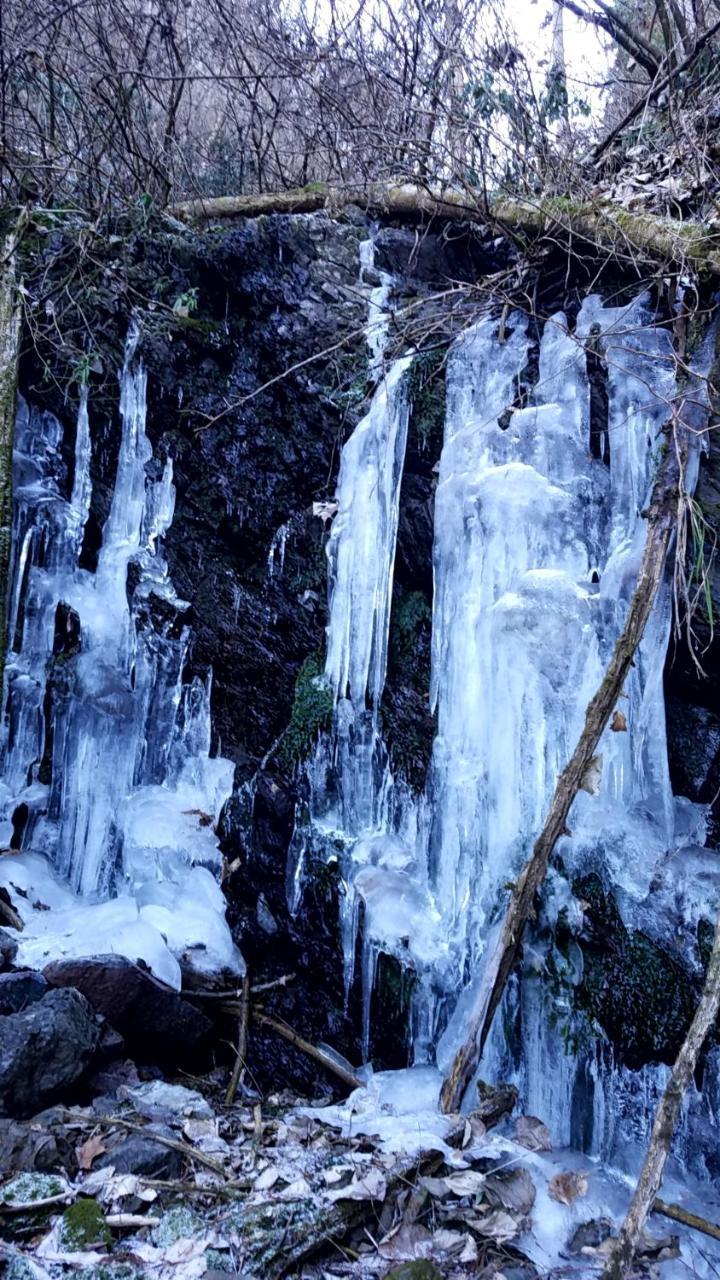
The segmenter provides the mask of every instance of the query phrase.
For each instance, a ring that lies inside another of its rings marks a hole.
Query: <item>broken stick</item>
[[[266,1014],[253,1010],[253,1016],[258,1022],[274,1031],[322,1066],[328,1071],[336,1075],[346,1085],[352,1089],[360,1088],[363,1083],[359,1077],[336,1060],[331,1055],[303,1038],[285,1023],[278,1021]]]
[[[685,427],[682,403],[668,428],[668,441],[655,483],[647,516],[647,534],[642,562],[625,623],[602,681],[588,706],[581,736],[569,761],[559,776],[546,821],[537,839],[531,855],[515,885],[493,952],[487,959],[483,981],[471,1015],[469,1033],[456,1054],[441,1092],[441,1107],[444,1112],[458,1112],[466,1090],[478,1066],[492,1022],[517,957],[525,924],[533,917],[535,895],[544,880],[553,848],[565,832],[570,806],[578,794],[602,734],[615,707],[653,607],[664,572],[668,548],[679,517],[683,488],[683,476],[688,450],[688,433]]]
[[[717,919],[713,947],[700,1001],[657,1108],[649,1145],[633,1198],[620,1232],[611,1249],[601,1280],[622,1280],[631,1264],[648,1215],[654,1208],[720,1239],[720,1229],[709,1230],[712,1224],[656,1201],[686,1090],[694,1073],[702,1046],[720,1011],[720,914]]]
[[[225,1105],[229,1107],[233,1104],[239,1085],[244,1077],[247,1053],[248,1031],[250,1007],[250,985],[249,976],[246,971],[243,981],[241,1000],[237,1051],[235,1064],[225,1098]]]

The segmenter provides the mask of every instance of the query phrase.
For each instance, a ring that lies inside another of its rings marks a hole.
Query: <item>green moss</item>
[[[330,727],[334,706],[333,692],[324,674],[324,660],[321,653],[315,653],[306,658],[301,667],[297,677],[290,720],[278,750],[278,761],[287,767],[308,757],[319,734]]]
[[[408,373],[407,392],[411,407],[411,429],[415,431],[423,449],[429,449],[439,456],[443,441],[446,399],[445,371],[446,363],[446,349],[436,349],[419,354],[414,360]]]
[[[60,1230],[62,1247],[70,1251],[80,1251],[92,1245],[102,1245],[109,1247],[111,1240],[110,1233],[105,1221],[104,1215],[97,1201],[91,1198],[77,1200],[63,1212]]]
[[[389,650],[391,662],[401,668],[406,662],[415,662],[419,632],[425,626],[430,626],[432,615],[430,606],[423,592],[409,592],[401,597],[395,595],[393,599],[389,640]]]
[[[576,896],[588,904],[587,915],[592,927],[592,939],[581,940],[584,972],[577,994],[579,1006],[600,1024],[614,1047],[618,1060],[635,1070],[649,1062],[673,1063],[687,1032],[695,1007],[696,995],[690,976],[671,955],[643,932],[626,930],[612,895],[605,893],[598,876],[593,874],[576,880],[572,886]]]
[[[443,1280],[442,1274],[429,1260],[419,1260],[405,1263],[386,1274],[386,1280]]]
[[[27,1204],[60,1196],[67,1189],[67,1185],[57,1176],[40,1173],[21,1173],[3,1186],[0,1196],[3,1202],[12,1205]]]

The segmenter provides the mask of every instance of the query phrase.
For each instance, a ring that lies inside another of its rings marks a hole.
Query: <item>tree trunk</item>
[[[610,252],[616,260],[636,264],[645,257],[658,260],[664,264],[720,276],[720,231],[707,231],[701,224],[662,218],[656,215],[632,213],[609,201],[577,203],[565,198],[539,198],[537,202],[500,198],[486,206],[480,198],[451,189],[434,191],[413,183],[395,184],[378,182],[360,187],[332,187],[320,183],[287,191],[191,200],[170,207],[169,215],[191,221],[279,213],[306,213],[322,210],[335,215],[350,203],[374,213],[402,218],[433,217],[450,220],[478,222],[533,238],[574,240],[579,246]]]
[[[720,1011],[720,914],[716,924],[713,948],[700,1001],[686,1038],[682,1046],[657,1109],[649,1146],[632,1201],[623,1225],[602,1273],[602,1280],[622,1280],[631,1264],[648,1215],[652,1211],[660,1186],[686,1091],[694,1072],[702,1046]],[[704,1223],[702,1229],[707,1230],[709,1224]],[[686,1221],[693,1216],[687,1214]],[[697,1225],[697,1220],[689,1225]]]
[[[517,957],[525,924],[533,917],[535,895],[544,880],[552,852],[559,838],[567,832],[566,823],[571,805],[578,794],[601,737],[619,697],[662,581],[669,546],[676,525],[687,446],[681,406],[664,454],[648,510],[646,543],[637,582],[624,626],[603,679],[587,708],[584,727],[572,756],[559,777],[547,817],[529,858],[514,888],[493,952],[487,957],[482,986],[476,998],[465,1043],[458,1050],[441,1092],[441,1106],[445,1112],[458,1112],[466,1090],[478,1066],[492,1022]]]
[[[17,291],[15,269],[15,252],[25,219],[21,214],[14,232],[5,240],[0,267],[0,688],[1,692],[7,642],[7,599],[12,527],[12,466],[18,363],[21,321],[20,295]]]

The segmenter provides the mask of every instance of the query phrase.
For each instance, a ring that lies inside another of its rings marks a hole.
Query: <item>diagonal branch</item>
[[[656,1201],[686,1091],[694,1073],[703,1044],[717,1018],[720,1007],[720,914],[717,920],[712,951],[701,997],[692,1022],[672,1070],[656,1112],[652,1133],[645,1159],[631,1204],[620,1232],[612,1248],[600,1280],[623,1280],[631,1264],[648,1215],[655,1205],[662,1213],[669,1208]],[[717,1227],[697,1219],[688,1224],[695,1226],[700,1222],[705,1233],[720,1236]],[[685,1215],[686,1222],[695,1215]]]

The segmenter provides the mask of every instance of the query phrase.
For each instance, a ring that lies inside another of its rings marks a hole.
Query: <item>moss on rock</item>
[[[278,762],[287,767],[308,757],[319,734],[330,727],[334,705],[333,691],[324,674],[324,660],[322,654],[316,653],[306,658],[298,672],[290,720],[278,750]]]
[[[62,1247],[70,1251],[78,1252],[94,1245],[109,1246],[111,1242],[110,1232],[106,1224],[104,1215],[96,1199],[84,1198],[77,1200],[66,1209],[62,1216],[60,1232]]]
[[[586,902],[590,937],[579,939],[583,954],[583,978],[578,990],[578,1003],[602,1027],[613,1046],[617,1059],[632,1069],[637,1069],[650,1062],[673,1063],[685,1036],[695,1009],[696,995],[691,977],[671,955],[642,931],[629,931],[624,925],[613,897],[605,891],[598,876],[593,874],[575,879],[573,887],[576,896]]]

